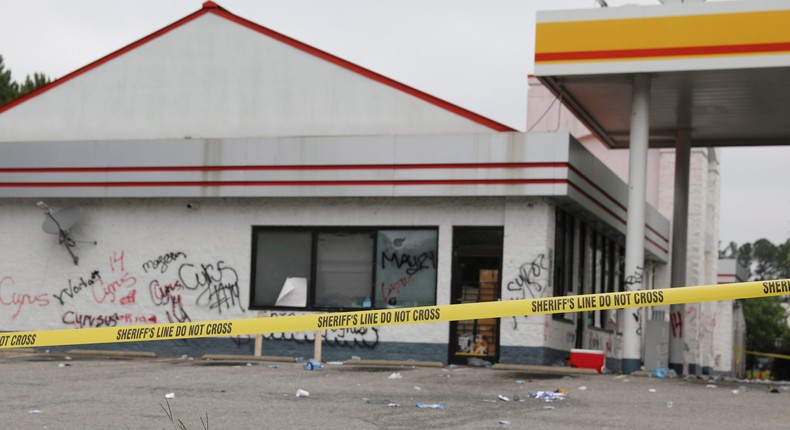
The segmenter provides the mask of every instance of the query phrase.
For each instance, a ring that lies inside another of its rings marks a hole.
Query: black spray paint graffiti
[[[376,327],[363,327],[359,328],[331,329],[325,331],[323,335],[323,343],[341,347],[375,349],[379,341],[379,329]],[[304,343],[312,343],[316,340],[314,332],[302,332],[300,333],[274,333],[266,334],[262,336],[264,340],[279,340],[292,341],[299,344]],[[270,313],[268,317],[287,316],[297,315],[294,313]]]
[[[222,310],[228,310],[236,306],[243,312],[245,311],[240,300],[240,291],[237,272],[232,268],[227,266],[221,260],[214,264],[204,264],[196,265],[189,263],[182,264],[178,270],[179,280],[184,287],[189,290],[201,290],[195,304],[199,306],[206,306],[222,315]]]
[[[174,252],[172,251],[159,256],[156,259],[147,261],[142,265],[143,270],[148,273],[149,269],[154,270],[158,269],[161,273],[165,273],[169,266],[169,264],[174,262],[181,257],[185,258],[188,256],[184,252],[176,251]]]
[[[544,296],[547,290],[547,283],[541,278],[550,268],[545,254],[539,254],[535,259],[528,263],[522,264],[519,269],[519,274],[516,279],[509,281],[506,288],[510,292],[515,292],[520,293],[520,297],[509,297],[510,300],[533,298],[540,298]],[[517,317],[513,317],[514,330],[518,328]]]
[[[625,291],[632,291],[635,289],[631,288],[635,285],[642,285],[644,277],[644,267],[640,266],[637,266],[635,272],[631,275],[625,277],[624,282],[624,287]],[[640,337],[642,333],[641,320],[641,308],[634,308],[631,315],[634,318],[637,325],[636,334]]]
[[[412,255],[405,253],[399,254],[393,251],[391,255],[387,255],[387,251],[381,252],[381,268],[386,269],[386,263],[394,264],[399,270],[406,266],[406,274],[413,275],[421,270],[430,268],[437,269],[436,256],[433,251],[427,251],[417,255]],[[430,265],[426,264],[430,261]]]
[[[64,294],[68,296],[68,298],[73,299],[78,294],[84,290],[88,289],[93,286],[93,284],[101,280],[100,272],[96,270],[92,272],[87,280],[81,276],[79,281],[68,280],[68,287],[64,288],[59,293],[51,295],[56,299],[57,299],[60,305],[64,305]]]
[[[162,285],[158,280],[154,280],[149,285],[149,292],[152,302],[157,306],[169,306],[170,310],[166,311],[167,320],[171,323],[191,322],[192,320],[184,309],[183,304],[183,300],[181,293],[184,289],[183,284],[178,280],[168,284]]]

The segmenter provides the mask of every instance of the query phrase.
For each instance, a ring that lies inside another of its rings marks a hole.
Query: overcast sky
[[[533,72],[535,10],[592,7],[598,4],[592,0],[215,0],[218,4],[235,14],[517,129],[526,130],[527,75]],[[61,77],[165,26],[201,8],[202,0],[0,0],[0,54],[18,82],[34,72],[42,72],[53,78]],[[790,188],[785,184],[790,158],[790,146],[766,148],[729,148],[721,150],[721,243],[734,241],[740,244],[765,238],[777,244],[790,237]],[[658,4],[657,0],[608,0],[609,7],[637,4]]]

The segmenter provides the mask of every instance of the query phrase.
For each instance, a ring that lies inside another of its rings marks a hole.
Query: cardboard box
[[[587,368],[596,370],[598,373],[602,373],[605,366],[605,355],[603,351],[584,349],[571,349],[570,358],[570,366],[578,368]]]

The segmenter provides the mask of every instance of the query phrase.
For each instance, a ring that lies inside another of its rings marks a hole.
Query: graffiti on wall
[[[714,312],[699,314],[697,306],[691,305],[686,307],[683,312],[679,311],[671,312],[670,317],[671,337],[683,339],[684,331],[684,324],[693,325],[697,323],[698,327],[696,339],[698,345],[702,346],[706,340],[710,340],[707,346],[712,357],[715,353],[715,346],[713,340],[716,324],[716,313]]]
[[[222,314],[223,310],[230,310],[237,307],[241,312],[245,311],[240,300],[239,282],[237,271],[220,260],[215,263],[205,263],[201,264],[183,263],[178,270],[179,280],[185,289],[199,292],[195,303],[199,306],[205,306]]]
[[[123,324],[144,324],[162,322],[191,322],[192,318],[189,313],[187,299],[197,307],[221,314],[231,311],[245,311],[240,298],[239,278],[235,269],[221,259],[210,263],[195,263],[188,261],[188,255],[182,251],[168,251],[139,265],[129,265],[129,254],[124,249],[111,252],[106,258],[105,264],[78,270],[77,274],[65,280],[65,285],[57,286],[54,292],[21,291],[13,276],[0,276],[0,307],[10,309],[4,313],[12,321],[25,312],[26,308],[43,308],[53,305],[58,308],[59,322],[66,326],[82,328],[91,327],[112,327]],[[152,313],[141,310],[152,304],[156,307]],[[148,284],[147,293],[138,290],[139,286]],[[135,310],[123,311],[124,306]]]
[[[637,266],[634,273],[625,277],[624,282],[624,287],[625,291],[633,291],[635,285],[642,285],[644,278],[644,267],[641,266]],[[642,336],[641,315],[642,307],[637,308],[632,308],[631,315],[634,319],[637,327],[636,332],[637,336]]]
[[[517,277],[508,282],[506,286],[506,300],[514,300],[544,297],[548,289],[548,279],[550,267],[547,256],[541,253],[532,260],[521,265]],[[518,329],[518,317],[513,316],[513,330]]]
[[[36,293],[20,292],[13,290],[16,284],[13,278],[9,276],[0,277],[0,305],[11,308],[12,311],[11,318],[16,319],[22,311],[25,306],[39,307],[45,307],[50,304],[49,295],[46,293]]]

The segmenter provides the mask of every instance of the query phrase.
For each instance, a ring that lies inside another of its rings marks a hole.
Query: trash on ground
[[[523,380],[516,380],[515,383],[520,385],[525,384],[525,381]]]
[[[400,373],[398,372],[396,372],[389,375],[388,379],[401,379],[402,377]]]
[[[499,420],[498,423],[499,425],[508,426],[512,423],[511,422],[507,420]]]
[[[66,367],[71,366],[70,364],[66,363],[59,363],[58,366],[60,368],[62,368]]]
[[[556,407],[552,406],[548,405],[550,406],[544,406],[543,409],[546,410],[554,410],[555,408]]]
[[[667,408],[672,408],[674,404],[673,401],[667,401],[666,404]]]
[[[302,389],[298,389],[296,392],[296,397],[309,397],[309,392],[306,391]]]
[[[652,388],[651,388],[647,390],[651,393],[655,393],[657,392],[656,389]]]
[[[304,369],[313,371],[316,370],[320,370],[324,368],[323,364],[322,364],[318,361],[314,359],[309,359],[304,365]]]
[[[651,375],[652,377],[661,378],[667,378],[667,373],[666,369],[662,368],[657,368],[652,371]]]
[[[706,388],[718,388],[717,385],[713,384],[708,384],[707,383]]]
[[[498,399],[506,402],[511,400],[511,399],[501,394],[499,396],[498,394]]]
[[[38,409],[32,409],[28,412],[31,414],[39,414],[42,412]]]
[[[585,386],[581,386],[577,388],[579,389],[577,390],[583,391],[587,390],[587,387]]]
[[[370,399],[365,403],[369,404],[380,405],[385,405],[391,407],[400,407],[400,404],[394,402],[390,400],[376,400]]]
[[[415,406],[418,408],[440,409],[445,409],[444,405],[438,404],[427,404],[418,402]]]
[[[419,391],[423,390],[421,389],[423,388],[417,385],[416,384],[413,388],[414,388],[414,390]]]
[[[489,362],[484,360],[477,357],[471,357],[467,359],[467,364],[472,367],[489,367],[493,365]]]
[[[567,391],[561,389],[553,391],[543,391],[531,392],[530,396],[537,399],[544,400],[547,402],[552,402],[558,400],[563,400],[567,398]]]
[[[165,398],[168,399],[173,399],[175,398],[175,394],[172,392],[170,393],[165,394]]]
[[[773,388],[769,391],[772,393],[780,393],[780,392],[777,388]]]

